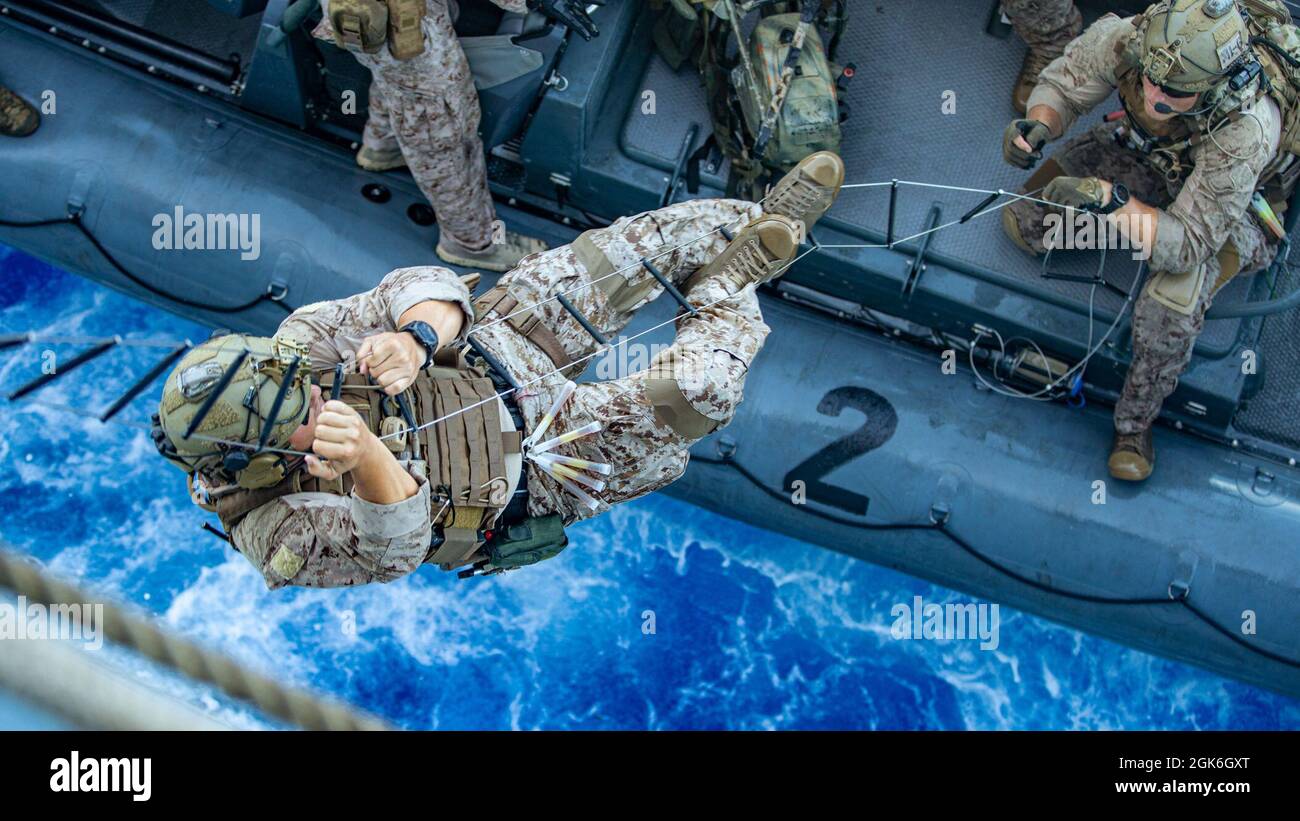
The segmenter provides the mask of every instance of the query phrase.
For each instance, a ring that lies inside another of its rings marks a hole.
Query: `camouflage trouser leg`
[[[1049,48],[1060,51],[1081,32],[1082,16],[1072,0],[1003,0],[1002,7],[1017,34],[1029,45]]]
[[[370,54],[358,50],[351,53],[372,73],[372,98],[378,97],[388,114],[389,127],[414,178],[436,213],[439,228],[468,249],[481,249],[491,244],[495,213],[488,186],[484,149],[478,134],[481,112],[469,65],[453,29],[446,0],[427,0],[423,25],[426,47],[422,55],[401,62],[393,58],[386,47]],[[329,2],[324,0],[325,18],[313,34],[322,39],[334,39],[329,20]],[[379,139],[386,136],[380,124],[373,119]]]
[[[671,385],[689,405],[692,421],[712,428],[728,423],[741,399],[746,371],[768,335],[753,288],[738,291],[716,278],[699,281],[688,295],[700,312],[678,317],[676,343],[654,355],[637,356],[646,348],[639,340],[625,343],[622,350],[606,354],[649,365],[644,369],[606,381],[582,384],[549,431],[558,434],[597,421],[604,427],[599,435],[579,439],[558,450],[568,455],[613,466],[596,511],[588,511],[550,477],[529,464],[530,510],[535,516],[560,511],[567,521],[585,518],[669,484],[685,471],[689,446],[710,431],[672,422],[656,411],[655,391]],[[734,200],[708,200],[683,203],[621,220],[610,227],[587,233],[585,240],[528,257],[500,282],[526,308],[562,291],[612,341],[639,308],[659,296],[663,289],[639,263],[649,256],[662,273],[677,285],[714,259],[728,244],[716,228],[724,224],[736,230],[762,213],[758,205]],[[554,372],[555,365],[534,345],[504,323],[490,324],[501,317],[492,312],[479,320],[487,328],[474,336],[500,358],[522,384]],[[597,344],[554,299],[535,308],[537,317],[557,336],[572,360],[593,355]],[[548,409],[566,379],[558,375],[541,379],[521,392],[519,403],[530,431]]]
[[[385,152],[396,150],[400,148],[391,123],[389,107],[379,84],[372,79],[368,97],[368,118],[363,133],[363,144],[372,151]]]
[[[1271,263],[1277,249],[1253,221],[1247,219],[1233,227],[1224,251],[1207,261],[1205,281],[1194,313],[1189,315],[1172,310],[1150,296],[1145,288],[1135,303],[1132,324],[1134,354],[1121,396],[1116,405],[1114,419],[1115,429],[1121,434],[1135,434],[1148,429],[1159,415],[1164,401],[1175,390],[1180,376],[1192,359],[1195,342],[1203,328],[1205,315],[1219,284],[1224,260],[1238,265],[1243,272],[1259,270]]]
[[[1140,161],[1138,156],[1115,143],[1112,134],[1115,126],[1102,124],[1068,141],[1043,161],[1042,165],[1030,179],[1031,190],[1024,192],[1036,196],[1055,174],[1046,172],[1053,160],[1059,167],[1059,175],[1077,177],[1096,177],[1111,182],[1121,182],[1129,188],[1131,197],[1153,206],[1162,207],[1171,202],[1167,186],[1161,176]],[[1044,238],[1053,224],[1047,219],[1050,214],[1064,217],[1065,209],[1027,200],[1019,200],[1006,207],[1017,223],[1022,238],[1041,253],[1045,252]]]

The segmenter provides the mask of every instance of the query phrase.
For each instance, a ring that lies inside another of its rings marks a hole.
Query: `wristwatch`
[[[439,339],[437,333],[428,323],[416,320],[411,322],[400,328],[399,332],[409,333],[426,351],[426,358],[420,369],[423,370],[429,367],[433,360],[434,355],[439,345]]]
[[[1129,190],[1123,183],[1116,182],[1112,184],[1110,202],[1107,204],[1096,209],[1095,213],[1103,215],[1109,214],[1114,212],[1121,208],[1129,202],[1130,193]]]

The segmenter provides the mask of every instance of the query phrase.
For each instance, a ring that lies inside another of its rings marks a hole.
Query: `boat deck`
[[[916,0],[878,0],[856,8],[838,55],[841,62],[854,61],[859,69],[846,97],[852,114],[845,126],[843,148],[851,184],[899,180],[986,190],[1018,190],[1027,174],[1006,164],[1001,158],[1001,133],[1014,114],[1010,101],[1011,84],[1023,59],[1024,45],[1018,38],[989,32],[993,1],[925,0],[930,13],[918,13]],[[1292,448],[1300,448],[1300,417],[1291,412],[1300,393],[1300,353],[1292,342],[1300,328],[1300,318],[1294,312],[1266,320],[1257,346],[1266,378],[1260,392],[1236,414],[1235,425],[1246,433]],[[1002,232],[997,213],[934,234],[928,253],[975,268],[1001,272],[1086,316],[1092,288],[1088,284],[1043,278],[1042,262],[1021,253]],[[673,117],[645,117],[630,113],[622,135],[625,147],[671,162],[691,126],[710,132],[708,110],[698,77],[689,66],[676,73],[656,55],[647,67],[642,87],[657,90],[660,109],[673,111]],[[906,185],[899,189],[895,236],[907,237],[926,229],[932,206],[940,207],[939,224],[958,219],[981,202],[985,194]],[[831,216],[862,231],[863,244],[878,242],[888,226],[889,188],[846,190]],[[1209,319],[1199,343],[1202,356],[1207,362],[1237,355],[1239,347],[1254,347],[1261,320]],[[1264,275],[1241,276],[1218,296],[1218,304],[1233,304],[1268,297],[1271,284]],[[1054,254],[1050,262],[1053,272],[1087,277],[1099,270],[1100,251],[1073,251]],[[1126,252],[1111,252],[1105,261],[1104,278],[1126,291],[1131,289],[1140,267]],[[1125,304],[1123,297],[1105,288],[1097,288],[1095,306],[1098,317],[1110,317]],[[1120,106],[1116,98],[1076,124],[1071,134],[1080,133]],[[1055,331],[1083,346],[1088,338],[1086,321]],[[849,249],[837,253],[847,262],[869,268],[874,265],[866,252]],[[1088,20],[1119,4],[1084,3]],[[1279,296],[1296,285],[1296,278],[1284,273],[1276,287]],[[1234,395],[1246,385],[1223,382],[1221,389]],[[955,111],[944,113],[945,98],[955,102]],[[1117,339],[1128,340],[1125,322]]]

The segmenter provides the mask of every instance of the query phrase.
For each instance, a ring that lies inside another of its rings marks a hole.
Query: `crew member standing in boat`
[[[0,134],[7,136],[18,137],[28,136],[38,129],[40,121],[39,115],[35,108],[5,86],[0,85]]]
[[[349,50],[372,74],[369,98],[369,116],[356,162],[365,169],[379,172],[407,166],[435,212],[439,229],[438,256],[448,263],[497,272],[508,271],[529,254],[545,250],[543,241],[509,231],[493,237],[495,212],[488,185],[484,148],[478,133],[481,111],[468,61],[453,28],[451,0],[320,0],[325,15],[313,34]],[[588,39],[599,33],[577,0],[491,0],[506,11],[525,13],[532,7],[568,25]]]
[[[1254,37],[1294,37],[1284,7],[1274,22],[1245,18],[1233,0],[1177,0],[1154,4],[1141,15],[1126,20],[1109,14],[1090,27],[1045,69],[1029,101],[1028,117],[1009,124],[1003,139],[1005,159],[1018,167],[1032,168],[1046,142],[1061,137],[1079,117],[1119,91],[1125,115],[1066,142],[1026,183],[1025,192],[1042,190],[1041,199],[1106,215],[1111,227],[1147,257],[1151,277],[1135,303],[1132,322],[1133,360],[1113,416],[1116,433],[1108,465],[1112,477],[1139,482],[1151,475],[1155,458],[1151,427],[1189,362],[1213,295],[1238,272],[1259,270],[1272,262],[1282,230],[1273,210],[1286,204],[1300,170],[1292,153],[1298,126],[1297,109],[1284,101],[1290,80],[1281,55],[1251,42]],[[1009,237],[1025,251],[1042,255],[1055,208],[1021,199],[1003,210],[1003,225]]]
[[[551,557],[566,544],[563,527],[673,483],[686,470],[691,444],[730,422],[741,400],[745,378],[768,333],[753,286],[781,275],[795,255],[802,235],[830,208],[843,183],[844,165],[836,155],[822,152],[805,159],[758,204],[735,200],[694,200],[635,216],[583,234],[573,244],[530,257],[471,306],[469,290],[450,270],[430,267],[395,270],[369,293],[300,308],[284,321],[274,338],[220,335],[186,354],[166,380],[154,434],[160,453],[188,473],[195,502],[219,515],[232,542],[274,588],[290,585],[333,587],[395,580],[427,563],[471,573],[505,570]],[[575,386],[569,379],[646,304],[665,290],[664,280],[693,308],[678,317],[676,344],[654,357],[648,369],[618,379]],[[519,387],[498,392],[479,364],[469,364],[463,346],[469,330],[500,384],[511,380]],[[322,400],[337,384],[338,400]]]
[[[1003,0],[1002,9],[1015,31],[1026,42],[1027,50],[1022,67],[1013,87],[1012,104],[1015,111],[1023,116],[1027,110],[1028,100],[1042,70],[1050,63],[1063,54],[1065,46],[1082,32],[1082,16],[1072,0]]]

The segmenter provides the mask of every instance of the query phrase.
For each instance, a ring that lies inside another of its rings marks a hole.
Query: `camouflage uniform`
[[[427,0],[423,25],[426,45],[423,55],[399,62],[384,47],[374,54],[353,51],[358,61],[372,72],[369,117],[363,136],[366,147],[383,152],[399,147],[410,172],[435,211],[439,227],[465,248],[480,249],[490,245],[495,213],[488,187],[484,151],[478,131],[482,114],[469,65],[454,31],[448,0]],[[334,33],[329,21],[329,0],[321,0],[326,15],[314,33],[318,38],[333,41]],[[497,6],[512,12],[526,12],[525,0],[492,0]]]
[[[1248,108],[1260,121],[1247,116],[1216,131],[1215,141],[1205,140],[1190,150],[1191,173],[1181,180],[1168,181],[1144,162],[1143,156],[1115,142],[1113,133],[1122,123],[1099,125],[1067,142],[1052,155],[1064,176],[1095,177],[1127,185],[1133,198],[1161,210],[1149,267],[1150,271],[1190,272],[1207,265],[1206,284],[1192,316],[1174,311],[1154,299],[1145,290],[1137,297],[1133,318],[1133,360],[1115,414],[1116,431],[1127,435],[1149,429],[1191,358],[1221,271],[1220,253],[1237,253],[1241,272],[1252,272],[1269,265],[1278,250],[1247,211],[1265,166],[1275,157],[1280,140],[1281,114],[1275,102],[1266,97]],[[1134,33],[1130,22],[1108,14],[1091,27],[1043,72],[1030,100],[1030,108],[1043,103],[1061,115],[1065,131],[1081,115],[1108,99],[1117,83],[1118,56],[1116,46]],[[1024,240],[1042,250],[1049,206],[1021,200],[1008,207]],[[1048,181],[1036,178],[1035,187]]]
[[[741,399],[745,374],[768,334],[753,288],[738,289],[719,277],[697,281],[689,294],[700,313],[678,317],[676,343],[645,371],[606,382],[582,384],[551,425],[548,438],[599,420],[603,431],[557,448],[555,452],[612,465],[613,470],[596,511],[587,510],[545,473],[526,463],[531,515],[561,514],[567,524],[664,487],[684,473],[693,441],[658,419],[644,388],[647,378],[673,372],[685,397],[697,411],[722,425],[729,421]],[[305,492],[283,496],[252,511],[231,533],[234,543],[276,589],[287,584],[328,587],[393,580],[418,569],[429,550],[432,533],[430,493],[423,461],[402,462],[420,488],[416,496],[393,505],[375,505],[353,496]],[[663,290],[638,261],[682,245],[654,260],[658,268],[678,285],[715,258],[728,244],[716,228],[727,224],[736,230],[762,213],[758,205],[737,200],[692,201],[622,220],[586,236],[617,272],[596,287],[584,288],[568,297],[605,335],[616,336],[639,309]],[[393,271],[374,290],[345,299],[305,306],[286,319],[276,334],[310,342],[314,369],[329,370],[338,360],[351,364],[364,337],[393,329],[402,312],[426,299],[456,302],[466,313],[466,329],[473,316],[466,288],[448,268],[422,267]],[[520,383],[532,382],[517,396],[527,433],[534,429],[566,381],[542,351],[491,312],[474,335],[502,361]],[[570,245],[528,257],[499,283],[525,306],[592,283],[593,278]],[[556,301],[550,301],[534,310],[575,361],[594,353],[595,342]],[[609,285],[621,281],[632,297],[611,302]]]
[[[1082,16],[1072,0],[1003,0],[1002,8],[1017,34],[1031,47],[1041,47],[1059,51],[1075,37],[1082,24]]]

